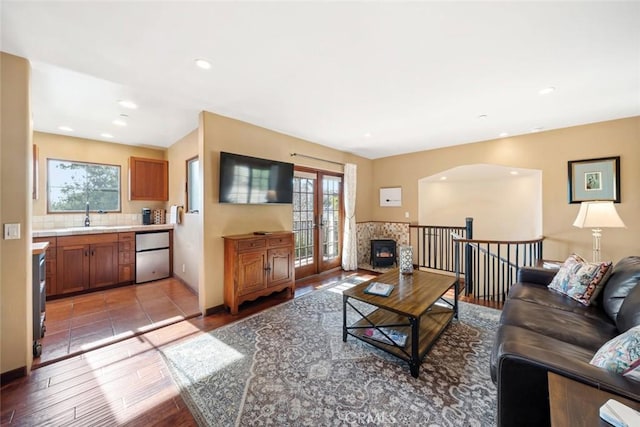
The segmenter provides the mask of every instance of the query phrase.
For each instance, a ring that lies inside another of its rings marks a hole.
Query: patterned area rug
[[[500,312],[492,309],[460,303],[460,320],[453,321],[423,360],[418,380],[410,375],[408,364],[352,337],[344,344],[342,340],[342,289],[358,281],[351,279],[331,289],[314,292],[164,350],[164,354],[185,401],[199,424],[209,426],[475,426],[495,426],[496,390],[489,376],[489,359],[492,341]]]

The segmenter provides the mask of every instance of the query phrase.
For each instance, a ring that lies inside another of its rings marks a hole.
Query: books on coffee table
[[[403,347],[406,345],[407,339],[407,334],[393,329],[385,328],[367,328],[364,332],[364,336],[371,339],[387,344],[392,345],[394,344]],[[387,336],[386,336],[380,331],[384,331]]]
[[[388,296],[393,291],[394,285],[377,282],[371,282],[364,290],[365,293],[370,294],[381,296]]]

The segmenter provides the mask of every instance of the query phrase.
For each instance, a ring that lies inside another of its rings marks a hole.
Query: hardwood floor
[[[30,375],[2,386],[0,393],[0,424],[14,426],[54,425],[85,426],[90,425],[165,426],[196,426],[195,421],[182,399],[178,389],[172,380],[159,348],[193,337],[281,303],[287,299],[286,291],[243,304],[238,315],[233,316],[224,311],[207,317],[201,316],[176,323],[33,370]],[[300,296],[340,281],[355,273],[337,271],[297,282],[295,297]],[[375,277],[367,271],[358,271],[359,276]]]
[[[46,303],[46,334],[41,341],[43,348],[41,356],[33,360],[35,366],[44,365],[134,336],[169,324],[200,315],[197,295],[188,286],[173,278],[147,283],[128,286],[53,300]]]

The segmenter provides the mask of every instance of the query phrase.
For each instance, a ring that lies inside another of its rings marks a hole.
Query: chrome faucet
[[[90,210],[89,202],[87,202],[86,207],[85,217],[84,222],[84,226],[89,228],[90,224],[89,210]]]

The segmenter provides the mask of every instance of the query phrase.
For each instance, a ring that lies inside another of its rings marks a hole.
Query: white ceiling
[[[503,132],[518,136],[539,127],[545,130],[640,115],[640,2],[292,2],[68,1],[2,1],[2,50],[32,60],[32,105],[35,130],[60,134],[59,125],[72,126],[71,135],[100,140],[103,131],[114,135],[113,142],[167,147],[197,127],[199,111],[208,110],[324,145],[372,158],[497,138]],[[133,99],[140,108],[127,111],[116,104],[119,99]],[[208,58],[213,67],[206,72],[194,66],[195,58]],[[126,128],[111,124],[121,114],[129,114]],[[538,95],[539,90],[551,85],[557,90],[550,95]]]

